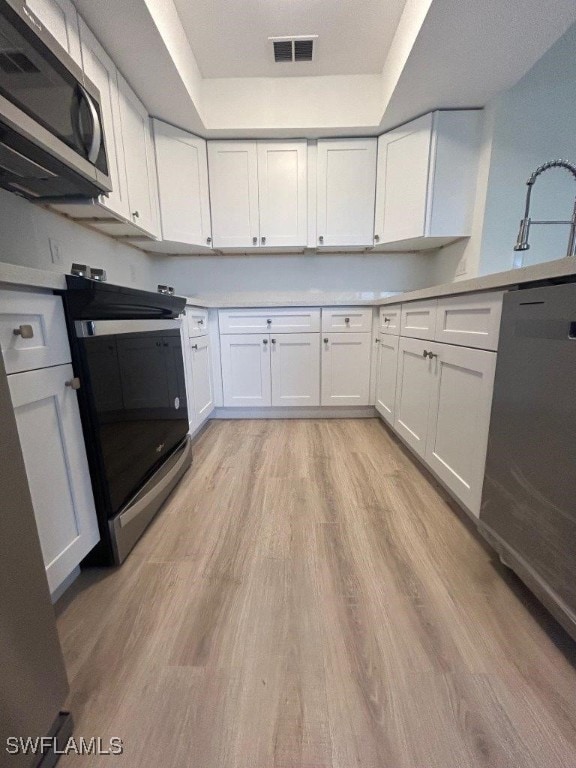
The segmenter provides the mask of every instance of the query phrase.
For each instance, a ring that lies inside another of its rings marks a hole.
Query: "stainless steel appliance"
[[[15,752],[19,744],[14,739],[54,737],[59,748],[65,745],[72,729],[71,716],[62,710],[68,691],[68,684],[58,637],[22,454],[2,356],[0,355],[0,486],[2,493],[0,508],[0,765],[4,768],[30,768],[37,765],[42,758],[39,750],[26,754]],[[53,765],[54,751],[48,744],[42,765]]]
[[[576,282],[521,290],[506,294],[504,301],[483,495],[480,517],[480,530],[500,554],[502,560],[518,574],[576,640]]]
[[[29,199],[43,201],[93,198],[112,189],[105,146],[99,92],[67,53],[47,31],[22,0],[0,0],[0,186]]]
[[[69,275],[64,300],[77,382],[79,403],[102,541],[88,557],[87,564],[118,564],[123,561],[191,462],[186,395],[179,316],[185,306],[185,298],[136,290]]]

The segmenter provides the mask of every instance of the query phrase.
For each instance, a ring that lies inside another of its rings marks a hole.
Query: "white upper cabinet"
[[[262,142],[257,143],[258,163],[259,209],[260,229],[260,247],[289,247],[302,248],[306,246],[307,234],[307,141],[279,142]]]
[[[208,158],[214,247],[224,249],[244,249],[263,248],[304,249],[307,239],[307,145],[305,141],[278,142],[274,141],[209,141],[208,146]]]
[[[103,123],[110,176],[113,188],[109,195],[100,197],[100,202],[103,207],[127,219],[130,215],[121,120],[117,68],[85,23],[80,19],[80,36],[82,47],[83,68],[87,76],[96,86],[100,92]]]
[[[78,17],[76,9],[71,0],[26,0],[26,5],[43,24],[46,28],[79,66],[82,66],[81,50],[78,25]]]
[[[383,247],[395,243],[406,249],[423,249],[437,247],[470,234],[475,195],[482,110],[462,110],[458,111],[435,111],[378,137],[378,166],[374,237],[374,246]]]
[[[244,248],[257,247],[259,242],[258,183],[257,150],[256,141],[208,141],[208,157],[210,180],[210,194],[212,213],[213,244],[215,248]]]
[[[158,120],[152,120],[153,125],[156,155],[162,238],[165,241],[204,248],[211,248],[212,239],[208,178],[207,152],[205,140]]]
[[[120,108],[127,177],[128,181],[129,219],[146,233],[154,237],[159,237],[159,220],[156,169],[151,125],[147,111],[120,73],[118,79],[120,98]]]
[[[355,248],[372,246],[373,240],[377,139],[372,137],[371,138],[340,139],[319,140],[317,148],[317,247],[338,247]]]

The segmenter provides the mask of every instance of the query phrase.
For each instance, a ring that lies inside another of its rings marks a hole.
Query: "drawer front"
[[[436,328],[435,339],[440,342],[494,351],[498,348],[501,315],[504,292],[499,291],[485,294],[476,294],[439,299],[436,317]]]
[[[315,308],[303,308],[277,309],[269,310],[257,308],[258,309],[234,310],[219,310],[219,317],[220,334],[230,334],[253,333],[260,334],[268,332],[279,333],[307,333],[320,331],[320,310]]]
[[[426,301],[410,302],[402,305],[401,318],[401,328],[400,332],[401,336],[429,340],[434,340],[436,329],[436,322],[437,300]]]
[[[336,308],[322,309],[322,332],[351,332],[355,333],[364,332],[371,332],[373,312],[372,308],[347,307],[349,308]]]
[[[0,345],[8,374],[38,369],[71,362],[71,358],[62,302],[59,296],[29,293],[9,290],[0,290]]]
[[[205,335],[208,333],[208,310],[187,306],[186,309],[186,320],[189,337],[197,337]]]
[[[399,336],[400,334],[401,318],[401,305],[391,305],[387,306],[381,307],[379,311],[379,329],[381,333]]]

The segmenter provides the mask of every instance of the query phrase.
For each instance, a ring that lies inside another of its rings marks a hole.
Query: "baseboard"
[[[314,419],[375,418],[378,414],[374,406],[335,407],[331,406],[315,406],[313,407],[273,407],[251,408],[236,408],[218,407],[211,414],[210,419]]]

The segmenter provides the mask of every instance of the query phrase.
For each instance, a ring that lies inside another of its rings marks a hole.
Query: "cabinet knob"
[[[140,216],[139,211],[135,210],[137,211],[132,212],[133,219],[134,218],[139,218]]]
[[[428,357],[428,352],[429,351],[425,350],[423,352],[423,357],[426,358]]]
[[[375,343],[380,343],[380,339],[379,338],[375,338]]]
[[[324,240],[324,236],[320,235],[318,238],[320,244],[323,244]]]
[[[24,324],[13,330],[13,334],[20,337],[24,339],[29,339],[34,337],[34,333],[32,325]]]
[[[209,246],[212,242],[212,238],[211,237],[207,237],[206,242]]]
[[[390,318],[388,317],[384,317],[384,323],[388,323],[390,322]]]
[[[268,325],[271,325],[272,323],[272,319],[267,319],[266,321]]]
[[[204,320],[203,319],[199,319],[198,321],[198,325],[202,326],[204,324]]]
[[[194,350],[198,350],[198,344],[192,344],[190,348]]]
[[[258,243],[258,239],[257,237],[253,237],[252,239],[253,245],[257,245]]]
[[[266,345],[268,344],[268,339],[263,339],[263,344]]]
[[[377,243],[380,241],[380,236],[376,234],[374,236],[374,242]]]
[[[81,386],[81,383],[79,378],[77,377],[72,378],[72,379],[65,382],[65,386],[70,388],[74,390],[79,390]]]
[[[329,340],[326,336],[323,340],[325,344],[328,344]]]
[[[271,342],[274,346],[276,344],[276,340],[277,339],[273,338],[272,337]]]
[[[261,237],[261,244],[264,245],[266,244],[266,237]]]
[[[349,317],[345,317],[345,319],[344,319],[346,324],[349,324],[350,323],[350,319]]]

